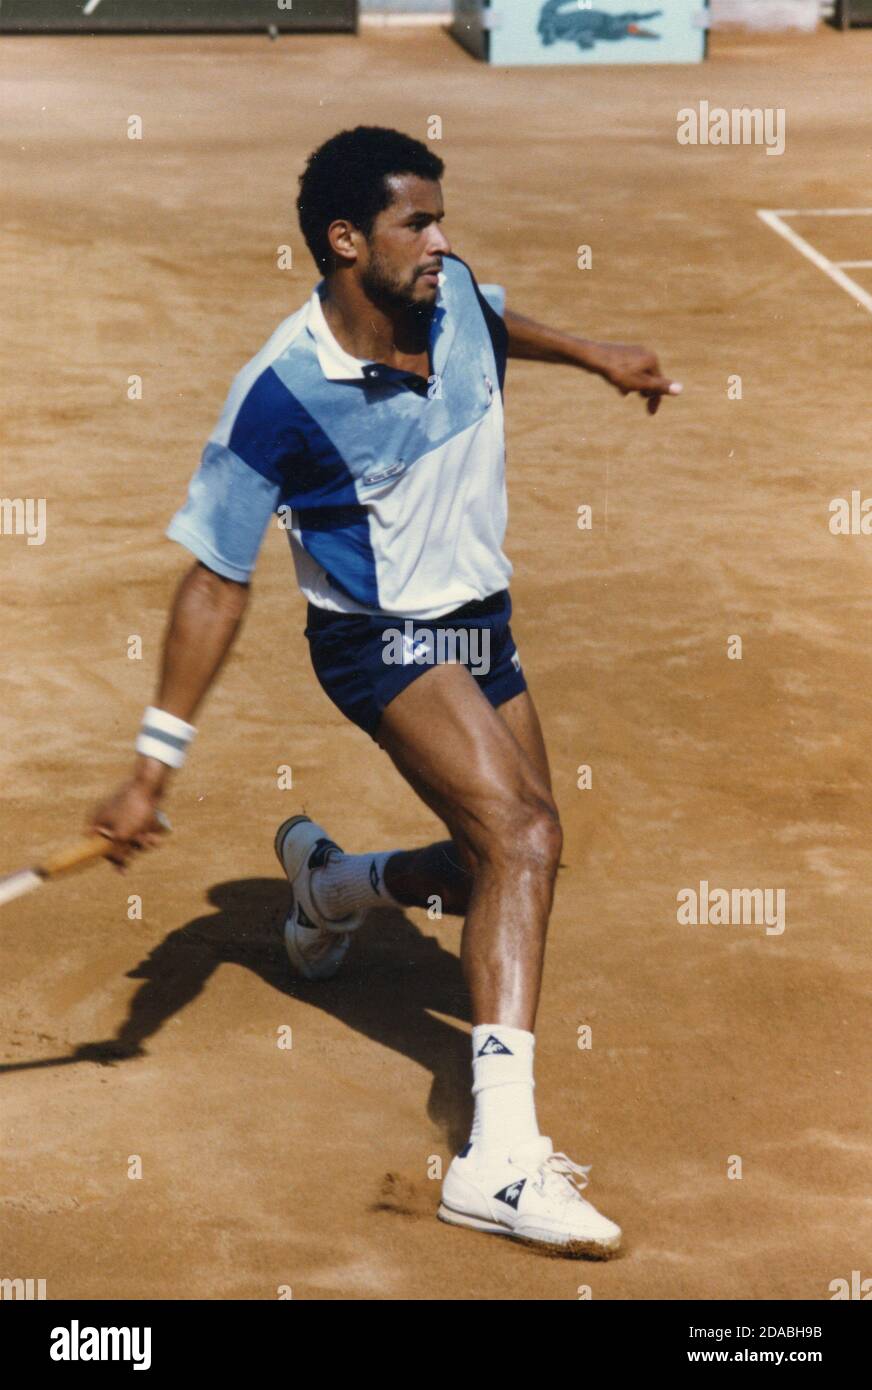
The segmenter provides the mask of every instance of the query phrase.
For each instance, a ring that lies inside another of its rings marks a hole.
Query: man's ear
[[[329,226],[327,230],[327,238],[331,249],[339,265],[350,265],[356,262],[358,255],[357,242],[360,234],[351,222],[345,219],[336,219]]]

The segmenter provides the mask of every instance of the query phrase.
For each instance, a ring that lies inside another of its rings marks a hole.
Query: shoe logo
[[[369,879],[374,892],[380,895],[379,887],[378,886],[380,879],[375,860],[372,860],[369,871]]]
[[[335,850],[339,848],[334,842],[326,838],[321,838],[316,843],[310,855],[307,867],[310,870],[321,867],[326,863],[327,850]]]
[[[519,1202],[523,1189],[526,1184],[526,1179],[521,1179],[506,1187],[495,1195],[495,1199],[503,1202],[517,1211]]]
[[[472,1147],[472,1142],[471,1140],[459,1151],[458,1156],[460,1158],[465,1158],[469,1153]]]
[[[300,926],[315,930],[319,930],[317,924],[310,920],[304,910],[301,904],[297,904],[297,921]]]
[[[477,1056],[496,1055],[514,1055],[509,1048],[504,1045],[498,1038],[491,1034],[484,1042]]]

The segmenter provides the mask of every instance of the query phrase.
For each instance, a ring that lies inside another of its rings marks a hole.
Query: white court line
[[[792,245],[826,275],[854,298],[856,302],[872,314],[872,293],[867,292],[845,273],[838,265],[827,258],[783,221],[784,217],[807,215],[830,215],[837,216],[860,215],[872,215],[872,209],[791,210],[772,210],[758,209],[757,214],[763,222]]]
[[[872,260],[858,260],[854,261],[841,261],[833,263],[842,268],[872,268]]]
[[[778,209],[772,211],[779,217],[816,216],[859,216],[872,215],[872,208],[828,208],[826,209]]]

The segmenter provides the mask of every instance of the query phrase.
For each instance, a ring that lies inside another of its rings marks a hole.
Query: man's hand
[[[647,408],[651,415],[655,414],[664,395],[676,396],[682,392],[682,385],[663,376],[656,354],[642,347],[618,344],[597,344],[588,345],[587,359],[590,367],[601,375],[625,396],[636,391],[648,401]]]
[[[150,848],[158,843],[163,829],[157,815],[160,798],[159,789],[134,776],[124,783],[108,798],[97,807],[91,819],[90,829],[104,835],[113,842],[113,850],[106,858],[122,869],[134,850]]]

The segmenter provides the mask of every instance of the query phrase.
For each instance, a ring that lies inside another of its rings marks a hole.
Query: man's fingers
[[[106,859],[120,870],[125,870],[129,858],[134,849],[138,847],[134,841],[126,838],[111,830],[107,826],[98,824],[91,827],[92,830],[108,839],[112,844],[112,850],[106,855]]]
[[[101,824],[93,824],[88,828],[93,832],[99,834],[111,842],[113,847],[111,852],[107,853],[106,857],[109,862],[118,866],[123,862],[119,857],[119,849],[116,843],[115,836],[109,828]]]
[[[674,382],[662,376],[646,377],[641,390],[642,394],[646,396],[655,393],[661,395],[679,395],[683,388],[681,383]]]
[[[127,784],[113,797],[96,807],[89,829],[105,837],[110,843],[105,857],[122,873],[133,855],[153,848],[159,844],[171,828],[169,820],[161,809],[155,806],[152,798],[135,784]]]
[[[676,396],[682,393],[683,387],[681,383],[671,382],[664,378],[660,378],[655,386],[647,387],[640,392],[641,396],[646,399],[648,413],[652,416],[656,414],[659,408],[663,395]]]
[[[622,380],[617,380],[613,383],[623,397],[636,392],[646,399],[658,398],[665,395],[674,396],[680,395],[683,390],[683,385],[661,376],[645,373],[637,376],[626,377]]]

